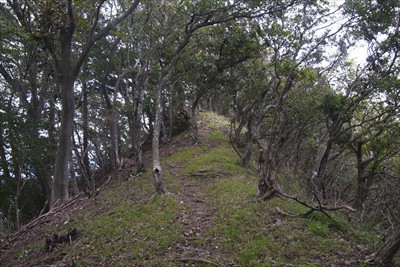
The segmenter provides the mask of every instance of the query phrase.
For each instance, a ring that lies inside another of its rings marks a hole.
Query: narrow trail
[[[179,191],[175,192],[175,197],[181,206],[177,219],[186,229],[183,235],[183,240],[173,245],[165,257],[174,262],[174,266],[197,266],[197,264],[204,264],[207,266],[230,266],[226,264],[227,258],[219,248],[215,238],[208,236],[207,231],[211,230],[213,226],[213,211],[205,192],[209,182],[204,181],[205,177],[197,177],[177,175],[177,178]],[[209,130],[203,128],[200,135],[206,140]],[[208,153],[211,151],[206,151],[202,153]],[[210,149],[214,146],[209,145]]]
[[[220,257],[221,253],[213,253],[218,251],[218,246],[213,242],[203,242],[209,238],[206,238],[207,230],[212,229],[213,212],[208,203],[208,200],[205,194],[205,183],[198,179],[184,176],[178,178],[179,186],[180,190],[175,193],[175,198],[180,204],[181,208],[177,217],[177,220],[184,226],[185,230],[182,234],[183,239],[179,242],[174,244],[166,256],[169,260],[174,261],[177,265],[175,266],[192,266],[191,263],[205,263],[209,262],[209,265],[213,265],[210,259],[216,258],[216,254]]]

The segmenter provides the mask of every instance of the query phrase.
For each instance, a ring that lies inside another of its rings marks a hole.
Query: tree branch
[[[111,29],[112,29],[120,23],[127,17],[136,9],[139,4],[140,0],[135,0],[132,4],[128,9],[113,20],[110,22],[101,30],[96,34],[92,33],[91,36],[89,36],[87,41],[85,45],[84,45],[76,63],[73,69],[73,77],[76,77],[79,73],[80,69],[84,62],[88,54],[95,43],[103,37],[107,35]]]

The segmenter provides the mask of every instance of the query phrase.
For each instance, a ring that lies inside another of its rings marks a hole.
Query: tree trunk
[[[191,109],[191,114],[192,128],[193,140],[196,144],[200,142],[199,137],[198,120],[196,111],[202,97],[203,97],[204,93],[204,91],[201,91],[201,92],[197,94],[195,99],[193,102]]]
[[[247,122],[247,126],[246,139],[245,144],[246,142],[244,154],[242,155],[240,155],[240,163],[242,167],[248,168],[250,167],[250,163],[252,155],[253,147],[253,140],[252,125],[252,121],[251,117],[250,117]]]
[[[89,131],[88,110],[88,96],[87,83],[85,80],[83,83],[82,90],[83,98],[82,109],[83,131],[83,149],[82,153],[83,161],[83,166],[82,171],[83,171],[82,175],[87,176],[85,177],[90,177],[89,153]]]
[[[172,140],[171,139],[174,133],[173,131],[174,127],[174,116],[173,101],[172,94],[171,92],[168,98],[169,107],[168,118],[169,125],[167,126],[169,127],[168,134],[168,140]]]
[[[394,257],[399,250],[400,248],[400,227],[397,227],[397,228],[393,234],[386,241],[376,254],[374,259],[375,263],[380,265],[381,266],[389,267],[392,266],[392,262]]]
[[[119,148],[118,139],[118,120],[115,108],[113,107],[111,111],[110,126],[111,149],[112,153],[111,158],[113,165],[114,166],[112,166],[114,170],[118,170],[120,166]]]
[[[363,209],[363,205],[367,198],[369,189],[372,183],[372,179],[374,171],[375,165],[371,170],[367,170],[367,168],[371,162],[373,162],[375,158],[373,155],[370,158],[363,160],[363,145],[366,143],[362,141],[358,141],[356,145],[354,144],[350,144],[350,147],[356,155],[357,165],[357,190],[355,198],[355,208],[359,210]]]
[[[371,185],[372,181],[372,175],[368,174],[369,173],[365,173],[362,175],[358,176],[357,183],[357,191],[355,199],[355,207],[357,210],[361,210],[368,196],[369,189]]]
[[[67,168],[71,147],[73,128],[73,123],[75,107],[74,96],[74,77],[72,71],[72,38],[75,28],[74,26],[62,28],[60,33],[61,51],[61,91],[62,101],[61,124],[57,149],[54,173],[54,179],[52,191],[52,197],[50,203],[50,208],[53,208],[56,203],[60,204],[65,202],[69,199],[68,186],[68,177]]]
[[[332,141],[328,140],[326,144],[324,144],[320,147],[319,148],[317,156],[314,162],[311,179],[310,180],[309,187],[310,193],[314,193],[317,190],[322,193],[324,199],[326,199],[326,191],[324,177],[324,172],[327,165],[328,161],[331,151],[332,145]]]
[[[160,161],[160,156],[159,143],[160,139],[161,121],[162,112],[161,109],[162,108],[161,103],[161,91],[165,82],[162,80],[156,89],[156,95],[155,116],[155,120],[153,130],[152,150],[153,158],[153,175],[155,190],[157,194],[164,194],[165,190],[163,182],[163,175],[161,166]]]
[[[74,98],[74,83],[87,56],[96,42],[108,34],[110,30],[116,26],[132,13],[136,9],[139,4],[140,0],[136,0],[122,13],[117,16],[99,31],[94,31],[98,24],[94,24],[86,41],[77,57],[76,61],[72,65],[72,44],[73,37],[76,27],[74,19],[73,0],[66,0],[66,10],[61,11],[67,13],[65,23],[60,30],[60,57],[59,64],[57,64],[58,70],[61,75],[61,87],[62,105],[61,124],[59,136],[54,174],[54,179],[50,207],[52,207],[58,202],[64,202],[68,200],[68,182],[67,167],[69,155],[71,148],[73,123],[75,107]]]
[[[148,66],[148,61],[146,64],[142,64],[142,70],[138,74],[136,78],[136,82],[137,86],[136,90],[134,94],[134,101],[133,124],[133,146],[135,155],[136,163],[137,168],[136,173],[140,173],[144,170],[144,166],[142,156],[142,123],[143,111],[144,89],[147,82]]]
[[[111,166],[112,170],[118,170],[120,166],[119,150],[118,139],[118,116],[116,108],[114,104],[116,101],[121,79],[124,74],[121,74],[118,78],[114,90],[113,95],[113,99],[109,96],[107,88],[107,78],[111,71],[113,66],[113,61],[116,50],[121,39],[117,38],[110,49],[110,52],[108,66],[101,80],[101,86],[105,100],[108,114],[107,118],[109,123],[111,149],[110,154],[111,162]]]
[[[71,148],[69,163],[69,169],[71,181],[72,185],[73,193],[75,196],[79,194],[79,190],[76,179],[75,170],[73,160],[73,155],[72,150]]]
[[[117,112],[113,104],[112,103],[110,98],[107,93],[105,85],[103,85],[103,92],[106,100],[107,106],[108,119],[109,123],[110,130],[110,134],[111,152],[110,150],[111,158],[111,164],[112,170],[118,170],[120,165],[119,151],[118,140],[118,121]],[[117,90],[117,88],[114,89]]]
[[[277,176],[276,165],[276,152],[273,144],[271,142],[268,146],[266,154],[261,145],[259,145],[259,157],[258,161],[259,165],[259,172],[258,193],[258,198],[262,200],[266,200],[271,198],[275,195],[276,191]],[[266,160],[265,155],[268,155]]]
[[[196,105],[194,104],[192,105],[191,114],[192,127],[193,141],[196,144],[200,143],[199,142],[199,133],[198,120],[196,110]]]

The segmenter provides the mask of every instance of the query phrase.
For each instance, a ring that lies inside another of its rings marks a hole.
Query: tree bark
[[[367,171],[367,168],[371,162],[373,162],[375,158],[372,155],[370,158],[363,160],[363,145],[366,143],[362,141],[358,141],[356,145],[352,143],[350,147],[356,155],[357,165],[356,164],[357,170],[357,190],[355,198],[355,209],[361,210],[368,196],[368,192],[371,185],[375,166],[372,167],[372,170]]]
[[[52,195],[50,203],[50,207],[53,208],[55,204],[59,202],[61,203],[65,202],[69,199],[67,166],[71,148],[73,128],[73,123],[75,107],[74,94],[74,84],[75,78],[72,72],[72,37],[76,28],[72,20],[70,25],[60,30],[61,58],[61,91],[62,101],[61,124],[57,149],[54,175],[54,179],[52,191]]]
[[[88,105],[88,97],[87,82],[83,80],[82,90],[83,98],[82,109],[83,131],[83,150],[81,151],[83,159],[83,166],[82,171],[85,172],[81,174],[85,176],[86,177],[90,177],[90,173],[89,154],[88,152],[89,148],[89,134]]]
[[[137,86],[134,95],[134,101],[133,124],[133,146],[135,155],[137,170],[136,168],[136,173],[139,173],[144,170],[144,166],[142,158],[142,123],[143,111],[144,89],[147,82],[148,72],[148,66],[149,62],[144,63],[146,64],[142,64],[142,70],[138,74],[136,78],[136,84]]]
[[[253,139],[252,124],[252,120],[251,115],[247,122],[247,128],[245,146],[245,150],[243,155],[240,155],[240,164],[245,168],[249,168],[250,166],[251,159],[253,150]]]
[[[258,198],[261,200],[266,200],[271,198],[275,195],[276,191],[277,176],[276,165],[276,153],[274,144],[270,143],[266,152],[264,150],[260,144],[259,147],[259,157],[258,161],[259,165],[259,171],[258,194]]]
[[[198,106],[201,99],[204,94],[202,91],[201,93],[197,94],[197,95],[192,105],[191,110],[192,131],[193,137],[193,142],[197,144],[198,142],[199,144],[199,137],[198,120],[196,111]]]
[[[75,170],[73,160],[73,155],[72,150],[71,148],[69,163],[69,169],[70,175],[72,186],[73,191],[73,195],[77,195],[79,194],[79,190],[76,179]]]
[[[112,48],[111,52],[109,66],[106,72],[102,78],[102,82],[101,85],[106,104],[107,108],[107,112],[108,114],[107,119],[109,123],[110,136],[111,150],[110,152],[111,156],[111,167],[113,171],[118,170],[120,166],[119,150],[118,139],[118,120],[117,111],[108,93],[106,83],[106,78],[109,74],[111,70],[112,59],[114,52]],[[117,84],[114,89],[114,98],[116,98],[116,94],[120,83],[118,78]]]
[[[395,254],[396,255],[400,248],[400,227],[397,227],[397,228],[393,234],[392,234],[378,251],[375,255],[374,259],[375,263],[380,265],[381,266],[389,267],[392,266],[392,262],[394,258]]]
[[[152,152],[153,162],[153,175],[155,190],[157,194],[164,194],[165,190],[163,182],[163,175],[162,168],[160,162],[160,154],[159,143],[160,139],[161,121],[162,112],[161,97],[161,90],[165,84],[165,80],[163,78],[159,84],[156,88],[156,95],[155,116],[155,120],[153,128]]]

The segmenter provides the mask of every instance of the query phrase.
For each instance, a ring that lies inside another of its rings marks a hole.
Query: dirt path
[[[174,197],[179,201],[181,208],[177,218],[186,230],[182,234],[183,240],[173,245],[165,257],[173,263],[173,266],[197,266],[202,263],[202,266],[227,266],[227,258],[219,248],[216,239],[210,235],[208,231],[212,229],[213,225],[213,210],[205,193],[207,191],[206,187],[210,182],[204,181],[204,177],[199,178],[188,176],[176,175],[178,182],[179,191],[174,193]],[[201,132],[203,136],[208,133]],[[210,153],[208,151],[204,153]]]

